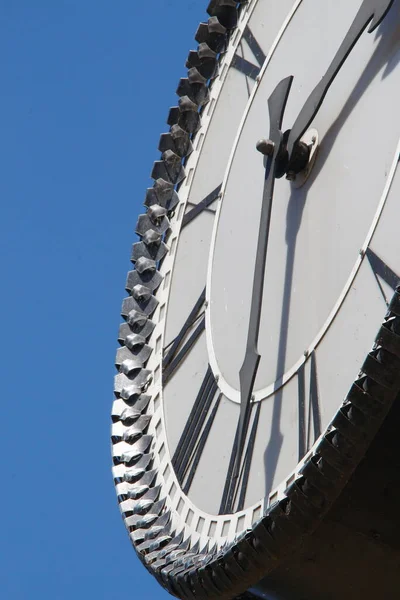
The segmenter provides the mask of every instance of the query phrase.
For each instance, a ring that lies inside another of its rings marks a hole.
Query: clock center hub
[[[297,189],[303,186],[310,176],[316,160],[319,146],[319,135],[317,130],[313,128],[307,131],[301,139],[294,152],[294,158],[290,161],[287,153],[286,144],[290,130],[284,134],[284,139],[283,146],[278,159],[278,166],[276,178],[280,178],[286,174],[286,179],[292,182],[293,188]],[[264,161],[265,168],[267,157],[272,156],[274,152],[275,146],[271,140],[267,139],[260,139],[255,146],[257,150],[266,157]]]
[[[303,186],[310,176],[317,157],[319,146],[319,135],[317,129],[311,128],[303,136],[300,141],[301,147],[303,150],[304,161],[299,171],[289,164],[289,167],[286,176],[287,180],[291,181],[293,188],[297,189]],[[302,157],[299,160],[301,164]]]

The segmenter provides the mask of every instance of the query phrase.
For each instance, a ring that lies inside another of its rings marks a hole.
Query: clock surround
[[[217,520],[211,537],[219,541],[217,547],[200,546],[201,536],[197,535],[197,542],[190,541],[173,528],[170,506],[159,496],[158,481],[170,482],[167,468],[160,474],[155,473],[154,464],[162,464],[167,450],[162,437],[164,422],[160,419],[162,398],[151,391],[161,379],[161,372],[154,357],[160,354],[160,326],[167,307],[161,302],[149,319],[140,318],[145,303],[149,306],[157,295],[143,299],[137,286],[154,287],[153,292],[158,289],[161,279],[151,260],[160,261],[147,256],[136,258],[136,275],[131,275],[128,281],[132,295],[124,304],[123,313],[126,317],[128,326],[140,328],[147,333],[146,339],[153,340],[153,354],[145,368],[137,372],[136,367],[125,363],[128,355],[125,348],[116,361],[124,370],[117,378],[116,392],[118,397],[113,412],[115,423],[113,430],[115,473],[118,492],[132,487],[134,493],[126,499],[127,493],[119,493],[121,509],[133,541],[146,564],[170,591],[183,597],[191,597],[197,585],[204,596],[218,592],[218,597],[231,597],[232,590],[244,589],[254,577],[267,569],[267,557],[284,556],[295,531],[310,531],[332,502],[340,489],[329,489],[329,464],[336,475],[340,466],[343,480],[351,474],[380,423],[376,419],[377,401],[380,409],[379,418],[383,419],[393,399],[398,382],[394,377],[381,398],[379,384],[373,393],[365,393],[364,386],[370,372],[372,381],[377,377],[376,370],[384,372],[390,368],[390,359],[385,355],[378,360],[372,353],[366,360],[364,374],[353,388],[329,430],[309,457],[299,467],[298,478],[290,482],[282,497],[278,497],[268,506],[260,506],[241,536],[229,524],[228,535],[224,535],[224,516]],[[163,189],[157,177],[153,194],[159,199],[165,197],[165,213],[150,208],[158,205],[149,199],[149,213],[139,220],[137,229],[143,241],[149,230],[160,236],[164,235],[167,216],[176,209],[176,222],[182,223],[189,214],[182,211],[182,203],[174,205],[177,198],[169,185]],[[116,447],[122,440],[143,455],[141,467],[126,468],[130,461],[119,461],[122,455]],[[254,558],[253,572],[246,570],[240,583],[235,580],[235,572],[243,570],[243,565],[238,558],[239,549],[243,549]],[[385,344],[396,341],[386,331],[389,323],[396,319],[398,296],[396,291],[392,304],[390,316],[385,319],[381,341]],[[129,431],[139,399],[142,423],[134,430],[145,434],[136,441],[134,431]],[[165,283],[168,273],[168,261],[173,255],[173,227],[172,234],[166,241],[172,245],[163,259],[162,269]],[[164,252],[163,241],[157,240],[148,244],[144,243],[157,257]],[[193,529],[196,540],[198,522],[190,524],[190,508],[185,507],[185,530]],[[154,173],[159,174],[164,167],[169,175],[172,170],[170,156],[164,154],[163,167],[155,166]],[[373,416],[372,422],[357,425],[356,421]],[[218,12],[218,3],[211,3],[210,13]],[[177,182],[184,175],[175,166]],[[149,487],[148,491],[140,497],[140,487]],[[177,560],[167,563],[174,551],[177,555]],[[373,404],[373,411],[369,412],[364,402]],[[243,31],[247,25],[243,19],[239,31]],[[126,327],[119,339],[126,340]],[[185,562],[179,559],[185,551]],[[145,464],[150,453],[154,456]],[[319,465],[325,461],[325,470]],[[151,396],[146,406],[146,396]],[[179,501],[175,508],[178,514]]]

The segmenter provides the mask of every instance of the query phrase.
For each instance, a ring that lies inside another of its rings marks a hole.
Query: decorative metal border
[[[309,459],[304,464],[297,479],[286,489],[285,497],[266,509],[265,514],[253,527],[219,549],[194,545],[172,526],[171,513],[166,507],[166,498],[161,497],[161,486],[156,484],[157,470],[153,468],[152,437],[149,433],[151,418],[148,409],[151,398],[146,392],[151,382],[152,372],[145,367],[154,348],[147,343],[157,324],[151,319],[159,303],[155,294],[163,279],[158,267],[167,252],[166,239],[175,208],[179,201],[177,189],[185,177],[184,164],[192,149],[192,140],[200,127],[201,109],[208,101],[209,89],[217,72],[219,59],[227,46],[230,33],[235,28],[241,8],[246,3],[233,0],[211,0],[207,9],[210,18],[207,23],[201,23],[194,38],[199,42],[198,51],[191,51],[187,61],[188,77],[181,80],[178,87],[179,105],[170,110],[168,120],[170,131],[161,135],[159,149],[162,153],[161,160],[154,163],[152,174],[154,186],[147,191],[145,203],[148,211],[139,218],[135,229],[141,240],[133,246],[132,260],[136,269],[128,273],[126,288],[130,295],[123,302],[122,315],[126,321],[120,328],[116,365],[119,370],[115,384],[115,400],[112,412],[112,438],[116,485],[127,483],[125,492],[118,496],[121,512],[136,552],[146,567],[170,593],[182,599],[231,598],[253,598],[250,593],[237,596],[274,569],[300,542],[302,537],[313,530],[337,497],[360,461],[386,415],[400,387],[400,287],[396,290],[373,348],[366,358],[359,377]],[[118,446],[122,440],[129,449],[119,453]],[[123,477],[119,477],[118,465],[125,465]]]

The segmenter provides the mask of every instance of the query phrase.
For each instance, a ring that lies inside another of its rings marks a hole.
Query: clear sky
[[[110,469],[109,435],[113,369],[120,309],[136,219],[141,208],[153,161],[158,159],[158,135],[168,130],[165,124],[169,106],[176,104],[174,93],[189,49],[195,47],[194,34],[199,21],[204,19],[207,0],[0,0],[0,52],[1,86],[0,96],[1,298],[1,369],[2,425],[0,438],[2,467],[0,567],[0,596],[5,600],[160,599],[169,597],[146,572],[135,556],[118,512]]]

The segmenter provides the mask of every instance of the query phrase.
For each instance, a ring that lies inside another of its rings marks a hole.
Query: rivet
[[[272,155],[274,151],[275,145],[271,140],[264,139],[260,139],[257,143],[256,145],[256,149],[262,154],[266,156],[270,156]]]
[[[295,181],[296,177],[296,173],[293,171],[288,171],[286,177],[287,180],[290,181]]]

